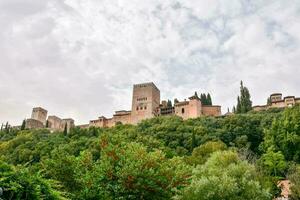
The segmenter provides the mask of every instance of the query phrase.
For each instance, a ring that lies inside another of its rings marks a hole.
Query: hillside
[[[292,199],[300,199],[300,106],[283,110],[271,110],[263,112],[254,112],[223,117],[203,117],[184,121],[178,117],[159,117],[144,121],[137,125],[118,125],[112,128],[92,128],[86,129],[74,128],[67,134],[60,132],[50,133],[47,129],[31,130],[1,130],[0,135],[0,186],[4,191],[0,198],[5,199],[118,199],[161,199],[194,200],[192,199],[216,200],[220,199],[241,200],[255,199],[259,200],[270,199],[279,195],[280,191],[276,186],[279,180],[288,179],[292,182]]]

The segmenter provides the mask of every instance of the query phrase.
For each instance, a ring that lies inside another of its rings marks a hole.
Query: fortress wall
[[[202,114],[205,116],[221,116],[221,106],[202,106]]]

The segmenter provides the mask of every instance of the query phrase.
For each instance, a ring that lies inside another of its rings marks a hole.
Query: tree
[[[171,100],[168,100],[167,103],[167,107],[170,107],[168,108],[173,107],[172,104]]]
[[[291,196],[292,200],[300,200],[300,165],[299,165],[293,164],[295,165],[292,165],[289,171],[288,176],[289,181],[290,179],[291,185]]]
[[[300,147],[299,149],[300,143],[300,106],[296,106],[292,108],[287,108],[279,118],[273,120],[271,127],[265,130],[265,134],[264,141],[261,147],[266,153],[271,146],[275,152],[281,151],[287,161],[293,161],[299,163],[300,161]]]
[[[236,113],[246,113],[251,110],[252,110],[252,103],[250,93],[247,87],[244,87],[243,83],[241,80],[240,87],[240,96],[238,96],[237,102]]]
[[[177,157],[170,159],[166,159],[165,155],[160,151],[147,152],[146,148],[139,144],[133,143],[125,144],[125,146],[111,146],[105,138],[102,138],[102,150],[101,154],[102,160],[96,167],[95,171],[102,173],[96,176],[99,181],[99,186],[102,186],[107,192],[112,199],[145,199],[143,200],[152,199],[170,199],[178,190],[188,183],[188,178],[190,174],[190,169],[181,159]]]
[[[66,136],[68,132],[68,126],[66,122],[65,124],[63,134]]]
[[[193,149],[192,155],[186,158],[187,163],[191,165],[195,165],[204,164],[211,155],[213,153],[217,151],[222,151],[227,149],[226,144],[220,141],[210,141],[198,147]]]
[[[201,92],[200,98],[203,105],[207,105],[207,97],[205,93],[202,94]]]
[[[233,106],[232,111],[232,113],[236,113],[237,111],[236,112],[236,108],[237,107]]]
[[[21,130],[25,130],[26,126],[26,120],[24,119],[21,126]]]
[[[283,173],[287,166],[287,164],[283,155],[280,151],[278,152],[274,152],[274,148],[270,147],[266,153],[262,155],[261,160],[263,167],[268,174],[273,175],[276,177],[279,175],[283,175]]]
[[[194,131],[192,134],[192,140],[191,151],[193,151],[193,150],[196,146],[196,139]]]
[[[182,195],[178,196],[177,199],[182,200],[255,200],[268,200],[272,197],[267,188],[266,188],[259,182],[257,173],[254,166],[251,165],[245,161],[240,160],[236,152],[229,151],[225,151],[221,152],[214,152],[204,165],[199,165],[193,170],[193,174],[191,178],[191,184],[183,189]]]
[[[174,105],[178,103],[179,103],[179,101],[176,97],[174,100]]]
[[[7,134],[8,134],[10,130],[10,126],[8,122],[6,122],[5,129],[4,129]]]
[[[15,168],[1,161],[0,162],[0,186],[4,189],[3,194],[0,198],[8,199],[23,200],[37,200],[41,199],[50,200],[61,200],[65,199],[62,194],[62,193],[57,190],[59,188],[59,184],[52,180],[47,180],[41,177],[40,174],[32,174],[28,169],[20,168]]]
[[[207,99],[207,105],[212,105],[212,99],[210,94],[208,92]]]
[[[44,127],[49,128],[49,122],[50,121],[46,120],[46,126]]]

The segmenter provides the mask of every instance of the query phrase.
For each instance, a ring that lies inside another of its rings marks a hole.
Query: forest
[[[288,179],[291,183],[291,198],[295,200],[300,199],[300,106],[284,109],[271,109],[261,112],[251,111],[245,114],[237,114],[219,117],[202,117],[195,119],[184,120],[176,116],[154,118],[142,121],[139,125],[124,125],[120,124],[112,128],[98,128],[92,127],[88,129],[72,128],[69,133],[63,132],[57,132],[51,133],[48,129],[28,130],[19,130],[7,128],[3,128],[0,133],[0,199],[9,200],[33,200],[37,199],[52,200],[60,199],[87,200],[101,199],[110,200],[165,200],[169,199],[178,200],[270,200],[280,195],[281,190],[277,185],[279,181]]]

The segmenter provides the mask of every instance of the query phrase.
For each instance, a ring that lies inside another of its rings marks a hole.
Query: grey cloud
[[[252,93],[254,103],[262,104],[271,92],[281,92],[300,96],[298,88],[299,83],[300,27],[299,18],[300,3],[296,0],[289,2],[280,1],[212,0],[213,1],[175,0],[158,1],[122,0],[118,1],[104,0],[44,0],[1,0],[0,5],[0,24],[3,30],[0,34],[0,94],[0,122],[8,120],[16,125],[25,117],[29,117],[32,106],[42,106],[48,109],[50,113],[65,117],[73,117],[79,123],[83,123],[102,114],[110,116],[116,109],[130,109],[132,84],[139,82],[154,81],[161,90],[163,98],[186,98],[195,91],[212,93],[216,104],[221,104],[224,111],[235,103],[239,87],[239,82],[242,78]]]

